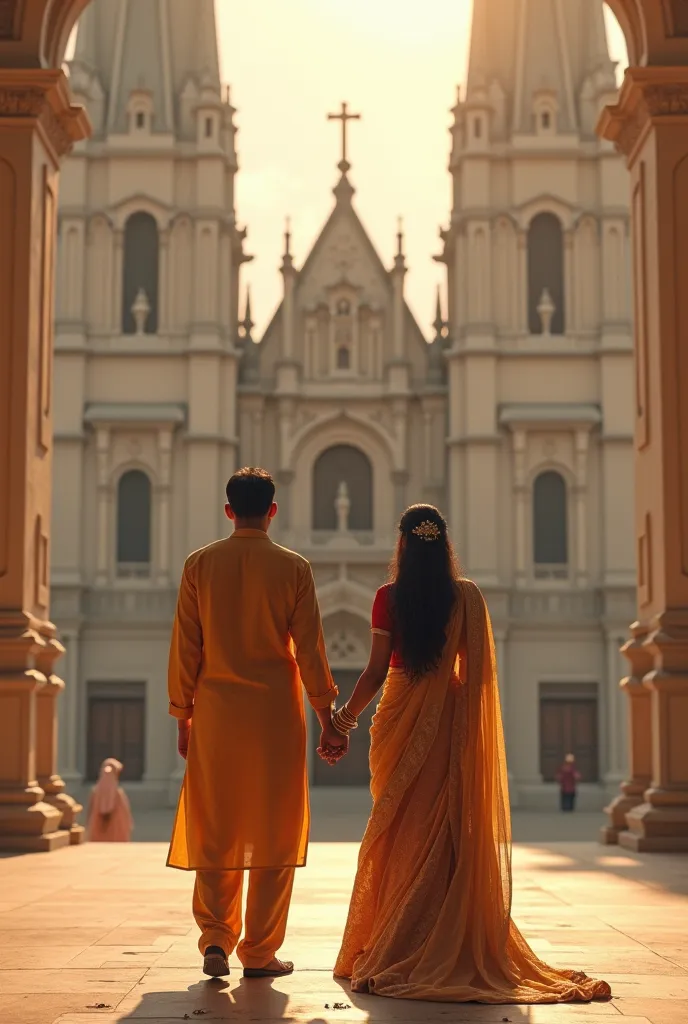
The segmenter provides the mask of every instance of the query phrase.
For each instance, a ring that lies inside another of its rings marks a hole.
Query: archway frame
[[[0,504],[0,646],[0,690],[6,675],[24,680],[12,719],[3,724],[16,752],[17,778],[13,776],[3,819],[0,844],[9,849],[52,849],[70,839],[58,830],[62,813],[49,805],[34,779],[35,731],[31,730],[36,689],[55,679],[52,667],[62,651],[48,617],[48,584],[51,456],[50,349],[52,342],[52,265],[58,162],[90,130],[84,109],[71,103],[67,81],[61,69],[72,28],[90,0],[4,0],[0,22],[0,164],[10,168],[11,187],[16,188],[12,231],[3,240],[7,319],[0,321],[0,371],[9,363],[11,375],[0,373],[0,406],[11,410],[0,426],[1,449],[17,453],[11,458],[0,453],[0,493],[13,493],[13,503]],[[654,418],[651,435],[636,450],[636,464],[643,478],[636,499],[645,487],[655,520],[651,546],[649,532],[639,537],[640,562],[645,558],[648,580],[639,590],[640,605],[662,623],[648,640],[656,670],[649,682],[658,746],[652,751],[653,787],[644,794],[647,801],[670,790],[671,803],[686,813],[686,825],[679,838],[688,845],[688,771],[673,778],[674,765],[684,765],[683,754],[672,741],[667,726],[671,698],[688,726],[688,660],[684,638],[688,616],[688,571],[668,563],[669,547],[688,547],[688,531],[677,514],[670,518],[664,510],[676,508],[671,481],[681,480],[679,460],[688,461],[688,437],[681,425],[673,391],[679,378],[677,311],[686,313],[668,257],[675,249],[676,216],[688,221],[671,188],[671,173],[688,150],[688,17],[685,0],[608,0],[625,34],[631,66],[618,104],[604,113],[600,130],[627,154],[637,182],[640,151],[661,174],[646,183],[648,208],[641,213],[647,231],[639,247],[662,256],[649,267],[647,284],[636,266],[636,289],[652,308],[638,330],[639,351],[647,342],[655,373],[660,360],[664,374],[655,393],[647,396],[646,409]],[[634,848],[662,849],[662,799],[638,807],[633,839],[646,840],[645,821],[652,818],[654,845]],[[638,683],[649,669],[636,645],[629,658]],[[635,803],[644,799],[641,785]]]

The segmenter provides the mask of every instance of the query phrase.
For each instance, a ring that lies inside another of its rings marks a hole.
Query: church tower
[[[55,364],[55,537],[52,572],[55,615],[66,640],[71,697],[63,715],[62,758],[68,777],[91,779],[119,729],[127,751],[126,776],[154,801],[165,795],[177,762],[168,732],[145,724],[165,720],[165,668],[170,625],[181,564],[187,553],[224,533],[222,483],[235,467],[238,454],[236,396],[241,350],[237,343],[238,297],[244,233],[235,226],[234,183],[237,167],[234,110],[220,79],[214,0],[93,0],[81,19],[70,72],[72,91],[87,107],[95,130],[66,163],[61,182]]]
[[[448,272],[449,383],[448,476],[450,518],[464,568],[486,589],[494,615],[514,797],[526,805],[547,805],[559,755],[575,752],[585,779],[584,798],[597,806],[614,790],[624,764],[618,679],[624,674],[618,653],[624,622],[635,606],[632,524],[632,339],[629,278],[628,178],[619,157],[594,133],[598,112],[616,93],[615,68],[608,54],[602,0],[475,0],[467,85],[453,110],[452,147],[453,208],[441,258]]]

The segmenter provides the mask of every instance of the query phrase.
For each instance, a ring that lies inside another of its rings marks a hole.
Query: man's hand
[[[323,727],[319,746],[317,752],[321,758],[331,765],[335,764],[349,752],[349,737],[341,734],[331,725]]]
[[[187,720],[178,720],[178,751],[181,757],[185,760],[187,759],[191,727],[191,719]]]

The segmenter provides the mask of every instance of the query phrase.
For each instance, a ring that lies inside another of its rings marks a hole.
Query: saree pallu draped
[[[371,783],[373,810],[360,851],[356,881],[335,975],[351,979],[352,990],[400,998],[444,1001],[498,1003],[536,1003],[582,1001],[610,997],[609,985],[578,972],[553,969],[537,958],[511,919],[511,836],[506,764],[492,632],[484,597],[474,582],[461,580],[459,601],[448,631],[446,649],[438,669],[419,682],[410,682],[401,669],[391,669],[371,728]]]

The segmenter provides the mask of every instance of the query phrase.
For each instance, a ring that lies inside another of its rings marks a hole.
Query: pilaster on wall
[[[37,778],[37,693],[46,686],[59,687],[51,663],[60,652],[54,645],[54,628],[49,621],[49,538],[51,518],[53,297],[58,171],[60,159],[89,128],[83,109],[71,106],[67,81],[61,71],[0,68],[0,222],[3,226],[0,254],[0,557],[0,746],[4,752],[0,764],[0,850],[47,850],[70,843],[70,833],[60,827],[64,811],[44,799],[46,795]],[[46,659],[50,661],[50,684],[45,672]],[[52,645],[50,660],[45,652]]]
[[[626,155],[631,175],[634,245],[634,272],[636,347],[635,412],[636,483],[636,521],[639,617],[646,623],[643,650],[648,656],[642,684],[651,699],[643,698],[651,736],[651,781],[639,804],[625,813],[626,829],[618,834],[619,844],[637,850],[688,850],[688,670],[688,420],[685,415],[685,394],[688,387],[688,358],[684,342],[688,329],[688,293],[682,285],[688,258],[688,67],[650,66],[628,70],[617,104],[604,110],[599,130]]]

